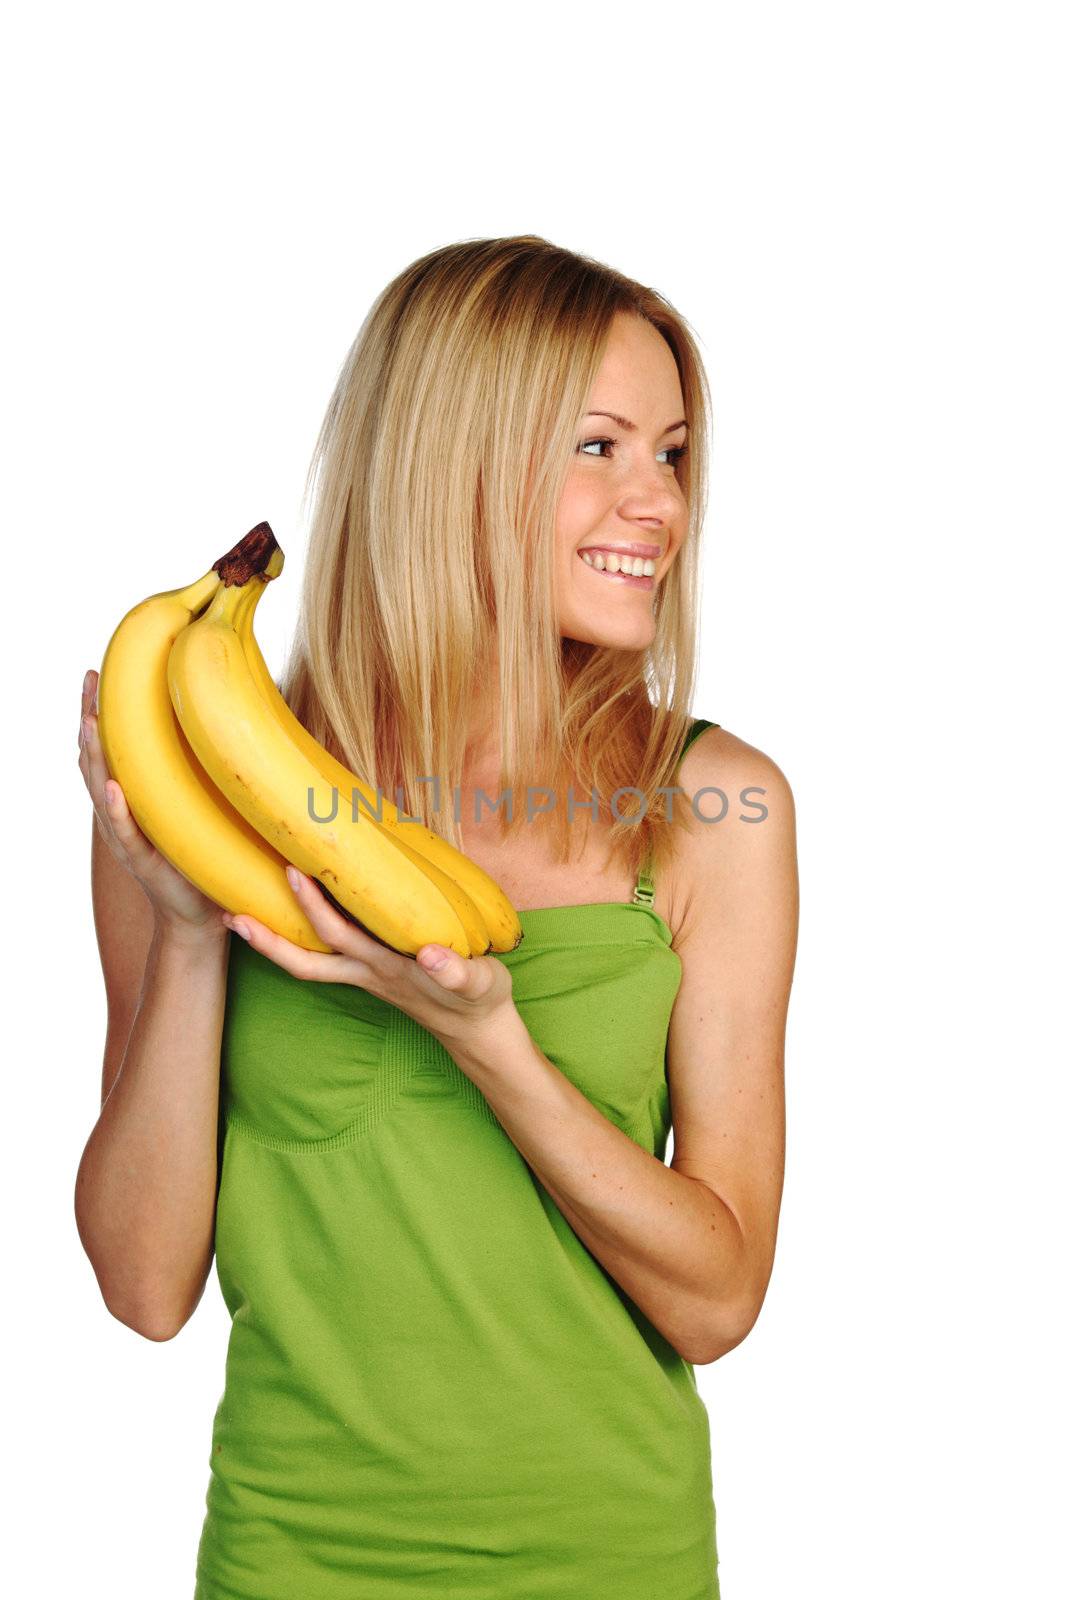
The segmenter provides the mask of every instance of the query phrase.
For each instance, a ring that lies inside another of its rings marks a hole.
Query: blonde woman
[[[226,916],[147,845],[101,758],[88,674],[81,767],[94,801],[93,897],[109,1005],[102,1111],[78,1171],[78,1225],[110,1310],[149,1339],[171,1339],[194,1313],[214,1258],[232,1324],[223,1392],[215,1415],[196,1600],[549,1600],[713,1600],[719,1593],[709,1422],[693,1373],[744,1340],[762,1307],[772,1266],[784,1172],[784,1038],[796,943],[798,894],[792,793],[775,761],[715,722],[690,717],[709,424],[706,377],[688,324],[657,292],[535,235],[457,243],[416,260],[376,300],[341,370],[308,475],[312,516],[300,621],[282,692],[303,723],[348,766],[459,846],[498,880],[520,912],[524,938],[512,952],[467,960],[433,945],[402,957],[338,912],[313,882],[295,874],[294,893],[333,954],[304,952],[247,916]]]

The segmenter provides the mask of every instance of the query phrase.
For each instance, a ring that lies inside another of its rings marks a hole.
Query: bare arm
[[[198,922],[176,912],[196,905],[171,881],[156,862],[147,874],[152,896],[118,854],[144,870],[144,842],[118,789],[118,805],[108,808],[102,792],[107,776],[91,719],[91,734],[80,761],[96,807],[92,837],[92,900],[108,1005],[100,1115],[84,1149],[75,1184],[75,1215],[79,1234],[110,1312],[127,1325],[154,1341],[171,1338],[191,1316],[202,1294],[213,1258],[218,1155],[218,1093],[229,935],[217,914]]]
[[[761,1310],[773,1263],[784,1170],[784,1039],[797,936],[798,894],[793,800],[786,778],[768,757],[721,729],[695,740],[678,780],[690,793],[717,783],[733,796],[752,784],[765,799],[768,815],[759,825],[734,820],[728,832],[708,827],[681,848],[688,903],[674,942],[685,968],[669,1029],[668,1053],[676,1152],[669,1168],[631,1140],[593,1105],[539,1049],[514,1010],[489,1040],[449,1045],[455,1060],[484,1093],[499,1121],[587,1248],[687,1361],[705,1365],[744,1340]]]

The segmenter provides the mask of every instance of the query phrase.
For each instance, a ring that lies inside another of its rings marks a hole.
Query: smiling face
[[[555,536],[555,602],[561,636],[601,646],[638,650],[646,648],[655,636],[654,591],[675,559],[687,533],[689,510],[674,467],[686,442],[685,409],[677,367],[668,343],[650,323],[631,313],[619,313],[613,321],[603,360],[590,391],[589,412],[581,419],[574,456],[557,509]],[[640,577],[623,571],[640,559]],[[647,559],[655,560],[652,576],[644,576]]]

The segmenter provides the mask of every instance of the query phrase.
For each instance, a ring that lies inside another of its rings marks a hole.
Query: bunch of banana
[[[368,819],[376,827],[384,828],[395,844],[451,899],[460,891],[456,904],[465,916],[472,953],[506,952],[516,948],[524,935],[516,911],[500,885],[469,857],[425,825],[414,820],[402,821],[397,807],[349,771],[313,738],[293,713],[272,678],[252,629],[255,600],[240,609],[236,625],[252,676],[287,736],[338,792],[338,804],[348,805],[350,817],[354,791],[375,811],[370,819],[361,808],[359,827]],[[276,547],[264,572],[270,578],[281,572],[282,552]],[[466,901],[473,902],[475,915],[472,920]]]
[[[244,541],[193,584],[147,597],[126,614],[112,636],[100,667],[97,701],[99,739],[109,772],[121,786],[137,825],[162,855],[210,898],[233,913],[243,909],[291,941],[311,950],[328,951],[294,898],[285,876],[285,861],[216,787],[195,757],[173,712],[167,681],[167,661],[175,639],[205,607],[220,586],[223,565],[242,576],[239,561]]]
[[[98,708],[101,743],[110,770],[123,787],[135,818],[156,847],[208,895],[232,912],[245,911],[305,949],[327,950],[296,904],[283,873],[287,860],[315,879],[333,904],[380,940],[406,955],[433,941],[467,956],[514,949],[523,937],[518,915],[498,884],[467,856],[419,822],[401,822],[397,808],[381,797],[382,822],[361,808],[353,822],[351,806],[357,793],[377,810],[378,796],[319,745],[295,717],[271,678],[252,629],[254,612],[268,582],[281,573],[284,557],[265,522],[193,585],[142,601],[120,624],[101,665]]]

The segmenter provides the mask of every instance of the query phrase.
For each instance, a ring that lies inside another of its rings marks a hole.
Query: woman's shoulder
[[[699,733],[680,761],[675,781],[688,798],[675,801],[689,807],[698,825],[680,829],[671,876],[678,887],[679,929],[692,923],[699,906],[726,902],[730,883],[738,882],[756,866],[756,857],[764,856],[767,872],[791,871],[795,852],[795,808],[791,786],[780,765],[769,753],[718,724]]]
[[[678,781],[691,795],[698,787],[720,784],[759,786],[765,784],[772,789],[789,790],[788,781],[781,767],[771,755],[720,724],[712,723],[699,731],[685,749],[678,766]]]

